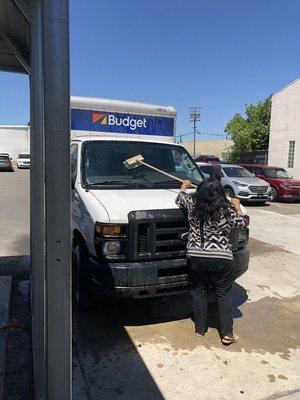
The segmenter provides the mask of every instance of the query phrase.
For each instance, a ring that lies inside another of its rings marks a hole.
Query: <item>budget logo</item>
[[[107,124],[107,117],[105,113],[93,113],[92,116],[92,121],[93,123],[100,122],[100,124],[105,125]]]
[[[121,126],[127,128],[127,127],[132,131],[136,130],[138,128],[142,128],[146,129],[147,127],[147,122],[146,118],[141,118],[137,119],[136,117],[130,117],[129,115],[125,116],[118,116],[113,114],[101,112],[97,112],[99,113],[92,113],[92,122],[95,123],[99,123],[102,125],[117,126]]]

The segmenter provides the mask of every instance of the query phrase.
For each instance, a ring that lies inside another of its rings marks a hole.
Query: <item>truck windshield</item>
[[[281,168],[267,168],[266,167],[265,172],[268,178],[282,179],[286,179],[291,178],[291,177],[288,172],[285,169]]]
[[[173,188],[177,187],[181,184],[143,165],[133,169],[129,169],[124,166],[123,162],[129,158],[139,155],[143,156],[145,162],[159,169],[183,179],[187,179],[196,184],[202,181],[202,177],[189,154],[183,147],[167,144],[162,144],[147,142],[121,141],[89,141],[84,145],[82,161],[82,180],[85,185],[104,186],[119,186],[123,187],[139,185],[145,187]]]

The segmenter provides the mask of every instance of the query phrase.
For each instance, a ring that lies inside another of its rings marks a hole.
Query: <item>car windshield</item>
[[[18,158],[21,159],[29,159],[30,158],[30,154],[19,154]]]
[[[0,155],[0,160],[3,161],[9,160],[9,157],[8,156]]]
[[[226,166],[227,167],[222,167],[222,168],[224,172],[228,177],[241,178],[253,178],[253,176],[249,171],[244,168],[240,167],[236,167]]]
[[[199,169],[205,174],[210,175],[212,172],[214,167],[210,165],[206,165],[202,166],[199,166]]]
[[[127,159],[141,154],[145,162],[159,169],[176,176],[181,179],[187,179],[197,184],[202,181],[202,177],[194,163],[191,157],[183,147],[173,145],[165,144],[125,141],[88,141],[84,146],[82,162],[82,177],[84,185],[105,186],[117,186],[126,187],[131,185],[135,186],[148,187],[171,188],[178,187],[180,183],[170,178],[143,165],[138,166],[137,168],[129,169],[125,167],[124,162]]]
[[[268,178],[286,179],[291,178],[291,177],[287,171],[285,169],[281,168],[267,168],[266,167],[265,172]]]

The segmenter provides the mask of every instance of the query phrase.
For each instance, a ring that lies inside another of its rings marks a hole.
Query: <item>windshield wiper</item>
[[[170,183],[177,185],[179,188],[181,184],[179,181],[178,181],[170,179],[171,180],[164,180],[156,182],[154,182],[152,183],[156,185],[163,184],[172,184]],[[198,186],[199,182],[195,182],[191,181],[191,183],[197,186]]]
[[[115,185],[113,184],[120,185],[128,186],[130,185],[147,187],[151,187],[149,184],[141,182],[137,182],[132,180],[126,180],[128,181],[122,180],[108,180],[104,181],[86,184],[87,187],[101,186],[104,185]]]

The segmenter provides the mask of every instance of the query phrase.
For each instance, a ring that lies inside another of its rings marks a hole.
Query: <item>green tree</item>
[[[228,161],[233,162],[238,162],[242,153],[258,150],[264,150],[268,148],[270,127],[271,107],[271,96],[266,99],[257,103],[256,105],[250,104],[246,105],[244,118],[240,113],[236,113],[227,123],[224,131],[229,134],[234,143],[229,155]]]

